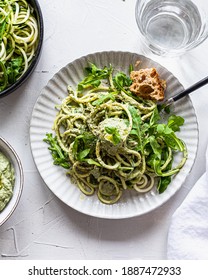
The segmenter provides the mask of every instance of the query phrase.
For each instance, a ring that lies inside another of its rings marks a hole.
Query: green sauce
[[[5,155],[1,152],[0,153],[0,211],[2,211],[3,210],[10,200],[13,194],[14,183],[15,179],[14,173],[14,169],[10,162]]]

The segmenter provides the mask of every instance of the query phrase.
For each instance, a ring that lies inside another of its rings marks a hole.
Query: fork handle
[[[170,99],[172,99],[172,101],[176,101],[180,99],[194,91],[202,87],[208,83],[208,76],[203,79],[194,84],[190,87],[184,90],[178,94],[174,96]]]

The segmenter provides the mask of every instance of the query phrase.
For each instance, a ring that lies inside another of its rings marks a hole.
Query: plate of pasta
[[[110,51],[95,53],[79,58],[63,67],[48,83],[41,93],[33,109],[30,128],[30,137],[32,154],[39,173],[50,190],[61,200],[69,206],[85,214],[101,218],[116,219],[128,218],[141,215],[156,209],[172,197],[181,187],[192,168],[197,151],[198,141],[198,129],[196,116],[190,98],[186,97],[181,100],[172,108],[162,108],[158,102],[164,98],[168,98],[181,91],[183,87],[175,76],[165,68],[147,57],[135,53]]]

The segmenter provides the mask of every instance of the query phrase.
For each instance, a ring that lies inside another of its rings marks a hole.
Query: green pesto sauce
[[[5,155],[1,152],[0,153],[0,211],[2,211],[3,210],[10,200],[13,194],[14,183],[15,179],[14,173],[14,169],[10,162]]]

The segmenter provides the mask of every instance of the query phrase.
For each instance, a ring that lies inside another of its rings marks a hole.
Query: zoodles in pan
[[[35,54],[37,47],[39,37],[38,26],[37,21],[34,15],[34,11],[32,6],[25,0],[2,0],[0,3],[0,92],[2,91],[17,81],[27,70]]]
[[[92,195],[96,193],[100,201],[107,204],[112,204],[117,202],[125,191],[132,191],[140,193],[149,192],[155,185],[159,193],[164,192],[171,181],[172,176],[178,173],[185,163],[187,158],[187,151],[185,143],[177,137],[176,133],[184,123],[184,118],[174,115],[169,115],[166,124],[161,119],[160,109],[155,100],[146,99],[132,92],[133,81],[129,75],[116,71],[111,65],[100,68],[93,64],[89,64],[85,78],[78,84],[76,89],[68,88],[68,96],[63,100],[61,105],[57,105],[58,112],[53,124],[54,134],[48,132],[44,141],[48,143],[55,164],[67,169],[66,173],[85,195]],[[174,163],[174,156],[179,153],[182,155],[178,163]],[[129,71],[133,74],[131,66]]]

